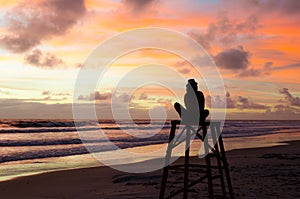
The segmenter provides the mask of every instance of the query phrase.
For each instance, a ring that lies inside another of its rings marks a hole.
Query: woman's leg
[[[185,115],[186,111],[186,109],[181,105],[177,102],[174,104],[175,111],[176,110],[180,117],[183,117],[181,116]]]
[[[204,109],[202,113],[200,115],[200,121],[201,123],[205,122],[205,121],[209,114],[209,110],[208,109]]]
[[[207,109],[205,109],[204,112],[204,118],[206,119],[207,118],[209,114],[209,110]]]

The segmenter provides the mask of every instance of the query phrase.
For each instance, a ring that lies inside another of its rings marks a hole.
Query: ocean
[[[15,120],[1,119],[0,124],[0,180],[7,180],[15,177],[57,170],[97,166],[102,165],[93,158],[83,144],[77,132],[92,132],[99,131],[99,126],[110,141],[120,148],[124,149],[139,148],[147,150],[167,143],[170,129],[170,121],[155,121],[150,124],[150,121],[144,120],[136,121],[136,127],[125,121],[120,124],[116,124],[113,120],[103,120],[98,123],[87,121],[79,121],[76,128],[73,120]],[[282,144],[281,141],[300,139],[300,121],[226,121],[222,133],[224,139],[226,150]],[[83,141],[85,144],[99,146],[95,152],[99,153],[103,153],[115,149],[109,147],[110,145],[106,139],[95,139],[91,138]],[[139,132],[139,137],[131,136],[122,131],[125,129],[131,132]],[[158,133],[153,135],[153,131]]]

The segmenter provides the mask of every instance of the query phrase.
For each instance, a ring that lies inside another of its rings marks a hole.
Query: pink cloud
[[[42,0],[40,1],[27,3],[25,2],[19,4],[10,10],[6,15],[8,33],[1,38],[0,39],[0,45],[13,52],[18,53],[24,52],[40,44],[44,40],[51,38],[57,35],[62,35],[76,23],[86,12],[85,4],[84,0]]]

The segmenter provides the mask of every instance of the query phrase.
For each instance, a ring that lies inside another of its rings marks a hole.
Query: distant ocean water
[[[62,157],[89,153],[83,145],[73,121],[71,120],[0,120],[0,164],[8,162],[26,160],[31,160],[55,157]],[[111,120],[104,120],[97,123],[86,121],[81,121],[77,123],[79,125],[78,130],[87,132],[98,131],[100,126],[101,128],[109,138],[111,142],[115,143],[119,148],[129,148],[156,144],[167,143],[170,126],[170,121],[164,122],[157,121],[149,125],[149,121],[145,120],[136,121],[139,127],[133,127],[125,121],[119,126]],[[273,134],[285,132],[286,134],[300,131],[300,121],[226,121],[222,134],[224,138],[239,138]],[[162,130],[153,136],[145,138],[134,137],[126,134],[120,129],[127,129],[140,132],[145,134],[149,134],[161,128],[163,126]],[[99,152],[111,150],[109,147],[104,147],[109,144],[105,139],[95,140],[91,139],[84,142],[90,145],[103,145]]]

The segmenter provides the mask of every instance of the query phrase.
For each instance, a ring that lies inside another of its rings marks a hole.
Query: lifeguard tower
[[[171,121],[171,126],[168,145],[165,158],[165,165],[163,172],[159,198],[162,199],[166,199],[173,198],[182,194],[184,199],[188,198],[189,191],[200,183],[207,183],[207,189],[202,191],[208,191],[208,197],[212,199],[216,197],[216,191],[215,189],[217,186],[220,191],[221,198],[229,198],[233,199],[234,197],[230,176],[229,167],[226,157],[221,133],[220,126],[221,123],[216,121],[205,122],[199,125],[185,124],[178,120]],[[202,142],[204,150],[205,157],[203,157],[206,163],[190,163],[190,146],[191,138],[197,138]],[[166,188],[168,183],[171,183],[168,180],[170,173],[169,171],[176,171],[175,175],[179,175],[179,173],[183,173],[183,186],[176,190],[168,193]],[[174,164],[170,164],[173,149],[185,141],[185,150],[184,163]],[[195,172],[199,175],[199,179],[190,179],[190,174]],[[175,140],[175,134],[180,125],[182,127],[181,131]],[[183,134],[186,139],[179,139]],[[208,136],[212,141],[213,145],[209,141]]]

